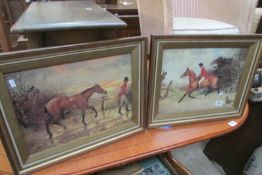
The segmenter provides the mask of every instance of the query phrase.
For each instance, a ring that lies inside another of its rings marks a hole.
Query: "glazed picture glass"
[[[29,51],[5,55],[0,55],[0,86],[1,92],[0,96],[1,112],[1,130],[5,134],[3,139],[9,146],[6,148],[12,153],[13,157],[14,170],[21,174],[30,172],[72,156],[85,152],[126,137],[135,133],[143,131],[144,103],[145,98],[144,94],[145,70],[145,38],[137,38],[119,41],[103,42],[98,46],[90,44],[79,45],[40,50]]]
[[[175,124],[216,119],[241,116],[253,79],[255,69],[258,63],[260,52],[260,39],[255,37],[241,36],[228,37],[224,36],[203,36],[201,37],[193,36],[189,38],[185,36],[153,36],[153,48],[151,51],[150,75],[152,75],[150,80],[149,99],[149,127],[171,124]]]

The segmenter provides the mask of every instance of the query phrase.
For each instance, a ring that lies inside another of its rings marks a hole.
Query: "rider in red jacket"
[[[204,63],[199,63],[199,66],[201,70],[200,75],[197,77],[201,80],[198,81],[198,87],[200,88],[201,83],[205,80],[208,79],[208,74],[203,64]]]
[[[118,102],[119,108],[118,113],[121,114],[122,114],[121,109],[124,104],[126,108],[126,112],[131,111],[128,108],[129,103],[127,97],[126,98],[127,93],[128,83],[128,77],[125,77],[124,79],[124,83],[122,84],[118,93]]]

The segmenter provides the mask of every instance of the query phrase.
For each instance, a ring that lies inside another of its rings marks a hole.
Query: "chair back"
[[[140,25],[141,33],[141,35],[146,36],[150,39],[150,37],[153,33],[154,35],[159,34],[170,34],[172,33],[173,23],[173,0],[137,0],[138,9]]]
[[[173,0],[174,10],[174,17],[183,17],[204,18],[211,19],[220,21],[228,23],[233,25],[239,28],[241,34],[250,34],[252,30],[252,25],[255,14],[255,10],[258,2],[258,0]]]

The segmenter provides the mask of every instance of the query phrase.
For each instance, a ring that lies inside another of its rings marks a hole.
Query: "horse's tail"
[[[52,119],[53,118],[49,111],[48,110],[46,106],[45,105],[44,111],[48,116],[48,120]]]
[[[49,114],[48,110],[47,109],[45,105],[44,112]]]

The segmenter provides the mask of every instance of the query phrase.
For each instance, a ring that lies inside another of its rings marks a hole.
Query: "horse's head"
[[[161,75],[161,80],[164,80],[167,74],[167,72],[163,71],[163,73]]]
[[[167,73],[168,72],[163,71],[163,73],[161,75],[161,83],[165,80]]]
[[[189,76],[190,70],[188,67],[185,72],[179,77],[181,78],[185,78],[183,77]]]
[[[98,93],[103,94],[107,94],[107,91],[104,89],[98,84],[97,84],[93,87],[95,88],[95,92]]]

